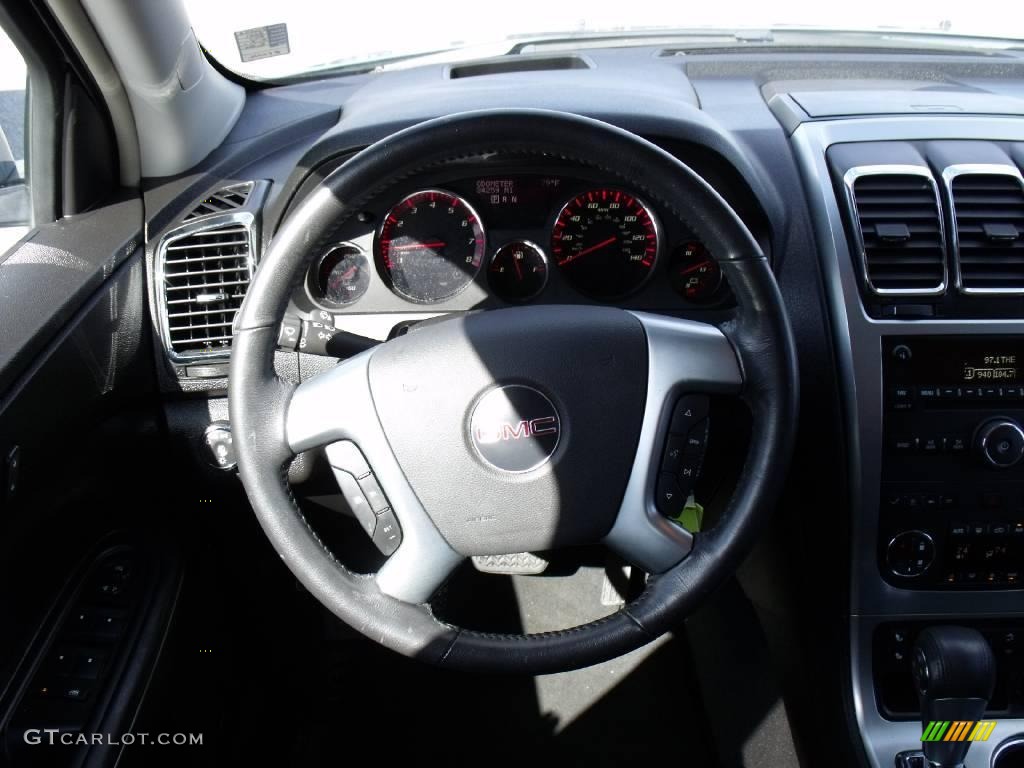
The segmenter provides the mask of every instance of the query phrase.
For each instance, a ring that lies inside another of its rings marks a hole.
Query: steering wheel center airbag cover
[[[637,445],[644,410],[647,374],[647,350],[644,330],[635,316],[615,308],[551,306],[476,313],[422,327],[375,350],[369,366],[370,385],[378,415],[397,458],[413,489],[448,543],[463,555],[505,554],[597,541],[609,531],[620,505]]]

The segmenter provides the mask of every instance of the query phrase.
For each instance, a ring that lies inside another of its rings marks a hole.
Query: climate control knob
[[[935,545],[932,538],[928,533],[918,530],[912,530],[899,533],[889,542],[886,553],[886,562],[891,573],[896,576],[910,578],[921,576],[931,565],[935,557]]]
[[[974,442],[976,450],[985,462],[996,468],[1008,468],[1018,463],[1024,455],[1024,431],[1018,423],[1010,419],[1004,418],[997,418],[984,423],[976,430]]]

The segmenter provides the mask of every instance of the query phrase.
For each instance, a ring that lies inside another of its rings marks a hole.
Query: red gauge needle
[[[617,241],[617,236],[611,236],[605,240],[571,255],[561,261],[559,265],[564,265],[569,263],[597,250],[605,247]]]
[[[520,260],[514,257],[513,258],[513,262],[517,275],[517,279],[521,281],[523,279],[522,268],[521,270]]]
[[[704,268],[708,266],[709,262],[701,262],[701,263],[694,265],[683,270],[679,275],[686,275]]]
[[[427,248],[439,248],[444,247],[446,243],[439,241],[431,241],[429,242],[417,243],[404,245],[392,246],[391,245],[390,250],[395,251],[400,251],[413,250]]]
[[[341,280],[348,280],[357,272],[358,268],[357,266],[353,266],[341,275]]]

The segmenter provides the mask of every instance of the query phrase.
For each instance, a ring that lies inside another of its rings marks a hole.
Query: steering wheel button
[[[369,474],[371,470],[366,460],[358,447],[350,441],[339,441],[326,446],[325,451],[332,467],[342,470],[356,478],[362,478]]]
[[[704,395],[685,395],[679,399],[674,409],[670,429],[671,434],[687,435],[692,427],[707,417],[709,406],[709,398]]]
[[[675,517],[682,511],[685,504],[686,498],[673,473],[662,472],[659,476],[656,491],[656,506],[663,515],[670,517]]]
[[[706,447],[709,428],[709,419],[705,419],[689,430],[686,440],[686,454],[691,456],[694,455],[702,455]]]
[[[374,475],[372,473],[358,480],[358,484],[362,492],[374,513],[381,513],[390,505]]]
[[[682,461],[686,445],[686,441],[681,435],[670,435],[668,438],[662,460],[662,471],[674,474],[677,472]]]
[[[384,556],[389,556],[397,550],[402,540],[402,533],[398,522],[392,510],[388,508],[378,515],[376,530],[373,536],[373,542]]]
[[[345,471],[334,469],[335,478],[350,509],[368,535],[373,536],[377,525],[377,519],[375,514],[355,478]]]

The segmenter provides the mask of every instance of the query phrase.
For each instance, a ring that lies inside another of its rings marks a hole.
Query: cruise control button
[[[661,513],[668,517],[676,517],[683,511],[686,500],[674,474],[663,472],[659,475],[656,491],[656,506]]]
[[[389,556],[397,550],[402,540],[401,529],[392,509],[385,509],[378,517],[376,530],[373,536],[373,542],[384,556]]]
[[[340,489],[351,511],[368,535],[373,536],[377,523],[376,516],[355,478],[343,470],[335,469],[334,474]]]
[[[670,429],[670,433],[686,435],[694,425],[707,417],[709,408],[709,398],[705,395],[684,395],[679,400],[674,408]]]
[[[362,478],[369,474],[371,470],[365,458],[357,446],[350,441],[341,441],[330,444],[325,448],[325,452],[332,467],[345,471],[355,478]]]
[[[686,441],[683,435],[669,435],[664,452],[661,466],[663,471],[673,473],[677,472],[683,457]]]
[[[362,492],[374,513],[380,513],[390,505],[374,475],[372,474],[358,480],[358,484]]]

